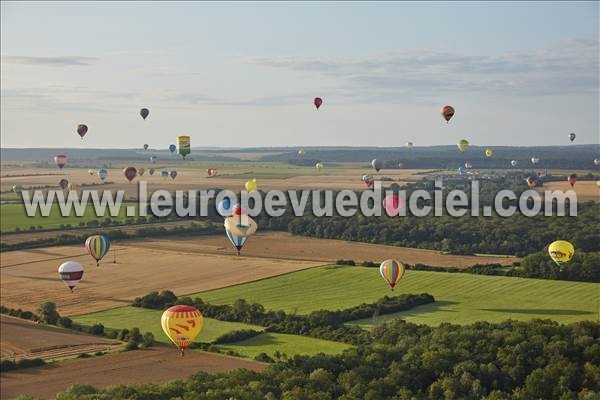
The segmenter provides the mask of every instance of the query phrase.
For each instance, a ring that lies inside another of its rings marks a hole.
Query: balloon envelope
[[[150,175],[153,175],[155,171],[155,170],[154,168],[150,168],[148,172],[149,172]]]
[[[243,237],[248,237],[255,233],[257,229],[257,224],[251,217],[247,216],[242,216],[233,214],[235,215],[226,218],[224,224],[225,228],[230,231],[233,235]]]
[[[103,181],[107,177],[108,171],[106,169],[102,168],[97,172],[98,177]]]
[[[85,243],[85,247],[89,255],[93,257],[96,261],[96,265],[99,266],[99,261],[105,256],[108,251],[110,247],[110,241],[108,237],[103,235],[94,235],[87,238]]]
[[[54,157],[54,161],[57,166],[61,169],[62,169],[67,162],[67,156],[65,155],[57,155],[55,156]]]
[[[130,167],[132,166],[125,168],[123,171],[123,173],[127,180],[130,182],[136,177],[137,173],[137,169],[134,167]]]
[[[229,198],[224,198],[217,206],[217,210],[220,215],[225,218],[231,216],[235,205]]]
[[[383,165],[382,161],[377,159],[373,159],[371,162],[371,164],[372,168],[376,170],[376,172],[379,172]]]
[[[511,162],[510,162],[512,167],[514,167],[518,165],[518,161],[516,160],[511,160]]]
[[[138,172],[140,176],[143,176],[145,172],[145,170],[142,166],[141,168],[139,168]]]
[[[144,120],[148,117],[149,113],[149,110],[146,108],[142,108],[139,113],[140,113],[140,115]]]
[[[190,154],[191,149],[190,140],[190,136],[178,136],[177,139],[177,144],[178,154],[180,154],[185,160],[185,157],[189,154]]]
[[[323,102],[323,100],[319,97],[315,97],[313,101],[313,103],[318,111]]]
[[[323,163],[321,162],[317,162],[315,165],[315,167],[318,168],[316,169],[320,171],[323,167]]]
[[[146,150],[150,147],[149,146],[148,144],[144,144],[143,146],[144,150]]]
[[[170,177],[174,180],[177,176],[178,175],[177,171],[170,171],[169,176],[170,174]]]
[[[250,192],[257,189],[257,182],[255,178],[253,178],[245,183],[245,188],[247,192]]]
[[[551,258],[557,265],[562,266],[567,263],[571,260],[573,256],[575,251],[574,246],[570,242],[562,240],[552,242],[549,246],[548,251]]]
[[[402,263],[392,259],[388,259],[381,263],[380,268],[380,273],[383,278],[393,290],[396,284],[403,276],[405,272],[405,269]]]
[[[83,124],[79,124],[78,126],[77,124],[77,132],[82,139],[86,134],[88,130],[88,129],[87,125]]]
[[[459,151],[464,153],[468,148],[470,144],[469,143],[466,139],[461,139],[457,144]]]
[[[571,142],[573,142],[575,140],[576,136],[576,134],[574,133],[570,133],[568,136]]]
[[[63,189],[67,188],[69,184],[68,180],[66,179],[61,179],[59,182],[59,186]]]
[[[175,152],[177,148],[176,145],[172,144],[170,145],[169,146],[169,150],[172,154],[173,153]]]
[[[576,174],[572,174],[570,175],[569,175],[568,179],[567,179],[570,185],[573,187],[577,180],[577,178]]]
[[[447,123],[448,123],[450,119],[454,116],[455,112],[455,110],[452,106],[448,105],[446,105],[441,108],[440,112]]]
[[[187,305],[175,305],[164,311],[161,318],[161,325],[163,330],[166,335],[181,351],[183,356],[184,350],[189,346],[202,330],[204,321],[201,312],[194,307]]]
[[[399,215],[400,212],[403,206],[403,200],[399,195],[395,194],[389,194],[384,198],[383,202],[383,206],[388,216],[392,217]]]
[[[485,150],[485,154],[488,158],[493,156],[493,150],[489,148]]]
[[[80,263],[73,261],[67,261],[59,266],[58,271],[59,277],[69,288],[72,292],[73,289],[82,278],[84,272],[84,268]]]

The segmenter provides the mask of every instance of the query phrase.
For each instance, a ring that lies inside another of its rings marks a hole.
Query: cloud
[[[355,93],[369,101],[393,100],[402,95],[422,98],[455,92],[492,93],[504,95],[545,96],[579,93],[598,93],[599,77],[599,40],[575,40],[562,41],[553,47],[527,52],[515,52],[496,55],[464,55],[437,49],[403,50],[356,58],[316,58],[291,56],[285,57],[260,57],[246,59],[242,62],[265,67],[285,69],[319,75],[336,83],[338,94],[347,94]]]
[[[14,64],[18,64],[38,66],[87,66],[99,59],[94,57],[72,56],[39,57],[25,56],[18,56],[2,55],[1,59],[3,63]]]

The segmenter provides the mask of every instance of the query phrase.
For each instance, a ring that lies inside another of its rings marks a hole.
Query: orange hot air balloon
[[[128,167],[123,170],[123,173],[127,180],[130,182],[136,177],[137,173],[137,169],[134,167]]]
[[[568,180],[569,184],[573,187],[577,180],[576,174],[571,174],[570,176],[569,174]]]
[[[440,111],[443,117],[446,121],[448,123],[450,119],[454,116],[455,112],[455,110],[452,106],[448,105],[446,105],[442,107],[441,111]]]
[[[199,310],[192,306],[186,305],[176,305],[169,308],[162,314],[161,321],[161,325],[164,332],[169,338],[180,350],[183,357],[185,350],[189,346],[202,330],[203,326],[203,317]]]
[[[322,98],[318,97],[316,97],[313,102],[317,110],[319,109],[323,102]]]

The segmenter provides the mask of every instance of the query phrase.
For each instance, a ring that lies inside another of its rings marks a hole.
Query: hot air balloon
[[[82,139],[86,134],[88,130],[88,127],[84,124],[78,124],[77,127],[77,132],[81,138]]]
[[[123,169],[123,173],[127,180],[130,182],[136,177],[137,173],[137,169],[134,167],[130,166]]]
[[[304,154],[305,154],[304,150],[298,150],[298,152],[297,153],[299,158],[304,158]]]
[[[178,175],[177,171],[170,171],[169,176],[170,174],[170,177],[174,180],[177,176]]]
[[[400,169],[404,167],[404,164],[400,162],[399,164],[398,162],[398,168],[400,168]]]
[[[139,113],[141,117],[145,120],[148,116],[149,114],[149,110],[146,108],[142,108]]]
[[[88,173],[91,177],[92,176],[95,174],[95,171],[92,169],[88,169]]]
[[[73,183],[69,183],[68,186],[68,190],[71,191],[77,191],[78,189],[78,185],[77,185]]]
[[[380,161],[382,160],[374,159],[371,162],[371,164],[372,168],[376,170],[376,172],[379,172],[383,165],[384,164]]]
[[[150,175],[153,175],[155,171],[155,170],[154,168],[150,168],[148,172],[149,172]]]
[[[534,164],[540,163],[539,162],[539,158],[535,157],[532,157],[531,159],[531,163]]]
[[[244,237],[248,237],[255,233],[257,229],[257,224],[252,218],[248,216],[236,215],[234,210],[233,215],[225,219],[224,224],[225,228],[231,232],[234,236]]]
[[[241,216],[242,215],[247,215],[248,213],[248,211],[240,205],[238,204],[234,204],[232,207],[231,215]]]
[[[459,151],[463,153],[467,150],[470,144],[469,143],[466,139],[461,139],[457,144]]]
[[[169,338],[180,350],[183,357],[185,350],[189,346],[202,330],[203,324],[203,318],[201,313],[194,307],[187,305],[174,305],[163,312],[161,319],[161,325],[164,332]]]
[[[85,247],[89,255],[93,257],[96,261],[96,265],[99,266],[99,262],[107,253],[110,247],[110,242],[109,238],[103,235],[94,235],[87,238],[85,243]]]
[[[175,152],[177,148],[176,145],[172,144],[170,145],[169,146],[169,150],[172,154],[173,153]]]
[[[229,198],[224,198],[217,206],[217,210],[220,215],[225,218],[231,216],[234,208],[235,204],[233,204]]]
[[[57,166],[61,169],[64,167],[67,162],[67,156],[65,155],[57,155],[55,156],[54,157],[54,161]]]
[[[461,165],[458,169],[458,171],[459,175],[463,175],[465,172],[465,168],[462,166]]]
[[[404,145],[410,150],[412,149],[414,145],[413,142],[408,142]]]
[[[573,142],[575,140],[576,136],[576,134],[574,133],[569,133],[569,135],[568,136],[570,141]]]
[[[315,165],[316,169],[320,172],[323,168],[323,163],[321,162],[317,162]]]
[[[68,180],[66,179],[62,179],[59,181],[59,185],[63,190],[67,188],[69,184]]]
[[[208,168],[207,171],[207,173],[208,177],[212,177],[216,176],[217,172],[217,170],[212,168]]]
[[[472,164],[470,162],[466,162],[464,165],[466,169],[470,169],[472,168]]]
[[[156,163],[156,161],[157,157],[155,156],[151,156],[150,159],[151,163],[154,163],[152,164]]]
[[[237,251],[237,255],[239,256],[242,249],[248,238],[248,237],[234,235],[230,230],[226,228],[225,231],[226,231],[226,235],[229,240],[236,249]]]
[[[531,177],[526,178],[526,182],[529,188],[532,189],[537,185],[537,178],[533,176],[529,176]]]
[[[485,156],[489,158],[493,156],[493,150],[491,148],[487,148],[485,151]]]
[[[389,194],[384,198],[383,203],[383,207],[386,212],[388,216],[393,217],[399,215],[401,209],[403,205],[403,201],[401,197],[396,194]]]
[[[144,150],[147,150],[149,146],[148,144],[144,144],[143,146]]]
[[[77,262],[73,261],[67,261],[59,266],[58,271],[60,278],[69,288],[72,293],[73,289],[82,278],[84,271],[83,266]]]
[[[455,112],[455,110],[452,106],[448,105],[446,105],[441,108],[440,112],[447,123],[448,123],[450,119],[454,116]]]
[[[107,176],[108,172],[106,169],[102,168],[97,172],[98,177],[103,181],[104,181]]]
[[[548,248],[549,255],[556,264],[562,267],[571,260],[573,256],[575,251],[574,246],[570,242],[562,240],[558,240],[551,243]]]
[[[138,174],[141,176],[143,176],[145,172],[145,169],[142,167],[138,169]]]
[[[314,104],[317,110],[319,109],[323,102],[323,100],[319,97],[315,97],[313,101]]]
[[[511,160],[510,164],[511,164],[512,167],[516,167],[518,165],[518,161],[516,160]]]
[[[257,189],[257,183],[256,178],[253,178],[245,183],[245,188],[247,192],[250,192]]]
[[[374,181],[372,177],[368,175],[363,175],[361,179],[362,181],[365,185],[368,188],[372,187],[374,183]]]
[[[567,180],[569,180],[568,181],[572,188],[573,187],[577,180],[577,178],[576,174],[570,174]]]
[[[596,158],[595,157],[594,161],[593,161],[596,166],[600,165],[600,159]]]
[[[177,139],[177,144],[178,154],[180,154],[185,160],[185,158],[189,153],[190,155],[190,136],[178,136]]]
[[[166,178],[169,177],[169,172],[167,171],[160,171],[160,175],[162,178]]]
[[[397,282],[404,276],[405,270],[403,264],[395,260],[389,259],[381,263],[380,268],[380,273],[383,278],[393,290]]]

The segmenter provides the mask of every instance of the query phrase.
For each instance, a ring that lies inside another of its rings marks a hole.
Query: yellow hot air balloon
[[[493,150],[489,148],[488,147],[485,151],[486,158],[487,156],[488,158],[493,156]]]
[[[256,178],[253,178],[245,183],[245,187],[247,192],[250,192],[257,189],[257,183]]]
[[[548,251],[550,256],[555,263],[560,266],[563,266],[571,260],[573,256],[575,251],[574,246],[570,242],[562,240],[552,242],[549,246]]]
[[[77,191],[78,189],[78,185],[77,185],[73,183],[69,183],[68,186],[68,190],[71,191]]]
[[[457,144],[459,151],[464,153],[468,148],[469,146],[469,142],[465,139],[461,139]]]
[[[192,306],[184,305],[176,305],[164,311],[161,318],[161,325],[164,332],[169,338],[180,350],[183,357],[184,351],[193,341],[199,334],[203,327],[203,317],[199,310]]]

